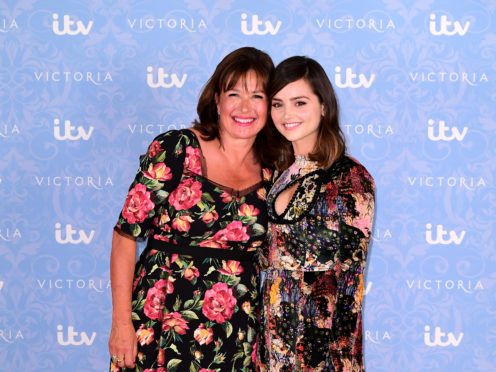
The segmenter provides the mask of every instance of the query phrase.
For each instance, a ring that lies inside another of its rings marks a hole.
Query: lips
[[[286,130],[291,130],[297,127],[302,123],[300,122],[287,122],[289,123],[284,123],[283,126]]]
[[[255,122],[255,118],[252,117],[246,118],[234,116],[233,119],[236,124],[242,126],[249,126]]]

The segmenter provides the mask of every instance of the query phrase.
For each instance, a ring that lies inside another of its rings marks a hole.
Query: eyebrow
[[[301,99],[310,99],[309,97],[305,96],[296,96],[298,97],[294,97],[290,98],[290,101],[293,101]],[[274,96],[272,100],[282,101],[282,99],[275,97]]]

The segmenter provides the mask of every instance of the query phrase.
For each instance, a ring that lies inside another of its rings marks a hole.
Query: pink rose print
[[[190,223],[194,221],[189,215],[183,215],[178,217],[173,220],[172,227],[177,230],[182,232],[186,232],[190,230]]]
[[[183,210],[191,208],[199,202],[201,198],[202,192],[201,188],[202,186],[200,182],[196,181],[192,178],[187,178],[186,180],[182,181],[174,191],[170,194],[169,199],[170,204],[177,210]]]
[[[222,199],[222,202],[226,204],[232,201],[232,197],[231,194],[230,194],[225,191],[223,191],[221,195],[220,195]]]
[[[147,217],[149,212],[154,208],[154,204],[150,198],[150,193],[147,189],[145,185],[138,183],[130,190],[126,198],[124,206],[122,210],[122,216],[128,223],[133,224],[143,222]]]
[[[217,248],[224,249],[229,247],[229,246],[225,241],[221,241],[210,239],[206,239],[208,240],[201,241],[198,245],[201,247]]]
[[[234,275],[240,275],[244,270],[239,261],[236,261],[230,260],[228,261],[223,261],[222,264],[222,268],[217,270],[222,274],[227,275],[229,276]]]
[[[167,281],[165,279],[161,279],[156,282],[154,286],[148,290],[145,302],[144,308],[144,312],[147,317],[151,319],[158,319],[162,316],[162,311],[164,307],[166,292]]]
[[[155,141],[152,142],[148,148],[148,151],[147,151],[150,158],[152,158],[156,156],[161,150],[161,147],[159,142],[155,140]]]
[[[265,188],[260,188],[258,189],[256,194],[258,199],[263,200],[265,201],[266,199],[266,195],[267,193]]]
[[[222,241],[246,241],[250,238],[247,233],[247,227],[242,225],[241,221],[233,221],[227,225],[224,229],[220,230],[214,235],[213,240]]]
[[[216,221],[219,217],[217,212],[214,210],[207,212],[201,217],[202,221],[208,225],[209,224]]]
[[[202,368],[197,372],[216,372],[216,370],[209,369],[203,368]]]
[[[273,173],[271,169],[269,168],[263,168],[262,170],[263,180],[266,181],[271,181],[271,180]]]
[[[241,216],[249,216],[247,217],[257,216],[260,212],[260,210],[251,205],[245,203],[240,206],[238,213]]]
[[[189,328],[188,323],[182,316],[179,312],[174,312],[170,313],[164,314],[162,326],[162,330],[165,331],[173,330],[176,334],[184,335]]]
[[[210,289],[205,292],[204,302],[202,308],[202,313],[210,320],[215,321],[220,324],[225,322],[227,320],[231,319],[236,302],[236,300],[232,293],[232,289],[228,287],[226,283],[216,283]]]
[[[213,341],[213,332],[212,328],[208,328],[206,329],[204,324],[202,323],[194,332],[194,337],[197,342],[201,345],[205,344],[206,345],[207,345]]]
[[[191,267],[185,269],[183,276],[184,278],[190,281],[194,279],[194,278],[198,278],[200,274],[199,271],[195,266],[191,266]]]
[[[200,175],[202,174],[201,169],[201,164],[200,149],[191,147],[192,146],[187,146],[186,149],[186,156],[184,164],[186,169],[188,169],[192,172],[197,174]]]
[[[168,167],[162,162],[154,164],[149,164],[148,170],[144,172],[143,173],[143,174],[146,178],[155,180],[160,181],[166,181],[172,179],[172,174],[169,167]]]
[[[154,341],[154,332],[153,328],[145,328],[145,324],[141,324],[139,329],[136,332],[138,342],[143,346],[143,345],[147,345]]]

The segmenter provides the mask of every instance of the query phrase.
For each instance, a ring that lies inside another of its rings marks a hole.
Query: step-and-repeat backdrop
[[[291,55],[308,55],[322,63],[334,84],[342,107],[342,126],[351,151],[374,175],[377,185],[377,211],[366,284],[364,337],[366,366],[369,371],[496,371],[496,195],[495,191],[496,147],[496,7],[493,0],[351,1],[288,0],[284,1],[75,1],[2,0],[0,10],[0,371],[105,371],[108,367],[107,343],[111,316],[109,257],[112,230],[138,164],[138,159],[154,136],[169,129],[189,127],[196,115],[195,108],[201,88],[223,56],[240,46],[251,45],[267,51],[276,63]]]

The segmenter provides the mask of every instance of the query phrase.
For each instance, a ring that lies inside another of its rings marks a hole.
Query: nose
[[[240,108],[242,112],[248,112],[251,108],[251,102],[249,98],[243,98],[240,103]]]

